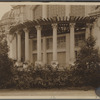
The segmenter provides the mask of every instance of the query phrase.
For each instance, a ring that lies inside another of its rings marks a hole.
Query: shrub
[[[25,89],[40,88],[55,88],[64,87],[68,85],[67,81],[68,79],[68,70],[63,70],[53,69],[52,66],[46,66],[45,69],[41,67],[34,69],[33,68],[30,70],[26,69],[28,70],[17,70],[17,69],[15,66],[13,73],[13,77],[12,84],[13,88],[20,89]]]
[[[73,71],[72,72],[73,76],[72,74],[73,77],[71,78],[73,82],[72,82],[74,86],[98,86],[100,83],[100,73],[99,75],[100,69],[100,57],[98,49],[96,49],[95,45],[96,41],[92,35],[90,35],[90,36],[85,42],[83,46],[82,46],[76,61],[75,64],[75,65],[72,69]]]

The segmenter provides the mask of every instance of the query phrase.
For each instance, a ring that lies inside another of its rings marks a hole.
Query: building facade
[[[16,6],[12,6],[12,10],[6,13],[2,18],[0,22],[0,32],[3,33],[7,34],[7,40],[10,51],[9,52],[9,57],[15,60],[19,63],[21,62],[25,62],[29,64],[31,63],[34,65],[42,64],[40,65],[50,64],[55,65],[59,64],[59,66],[68,66],[71,64],[73,64],[77,56],[78,52],[80,49],[80,47],[84,41],[90,34],[91,32],[97,39],[96,47],[100,47],[99,40],[100,42],[100,38],[99,31],[100,33],[99,24],[99,17],[96,16],[99,14],[95,13],[100,9],[94,9],[98,6],[93,7],[82,5],[18,5]],[[92,14],[91,11],[91,7],[94,11],[92,9]]]

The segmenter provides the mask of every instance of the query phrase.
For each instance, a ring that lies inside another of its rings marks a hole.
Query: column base
[[[30,64],[29,61],[25,61],[23,64],[23,69],[27,69],[28,68]]]
[[[75,64],[74,65],[75,59],[76,58],[70,58],[70,60],[69,65],[70,65],[74,66]]]
[[[70,62],[69,65],[71,67],[75,65],[74,62]]]
[[[15,64],[15,66],[20,67],[24,66],[22,65],[24,64],[20,61],[17,61]]]
[[[43,66],[43,65],[42,61],[36,61],[35,63],[35,67],[39,67]]]
[[[57,68],[59,64],[58,61],[53,61],[52,60],[51,65],[53,68]]]

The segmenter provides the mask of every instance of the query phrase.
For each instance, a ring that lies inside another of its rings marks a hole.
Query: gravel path
[[[93,99],[98,98],[96,95],[94,90],[90,90],[86,91],[82,90],[0,90],[0,98],[6,98],[4,99],[8,98],[6,99],[10,98],[11,100],[11,98],[16,99],[17,98],[21,99],[25,98],[23,99],[33,98],[31,99],[36,98],[40,99],[38,98],[42,99],[40,98],[45,99],[43,98],[48,99],[46,98],[50,99],[63,98],[67,98],[71,99],[76,98],[77,99],[81,98],[86,99]]]

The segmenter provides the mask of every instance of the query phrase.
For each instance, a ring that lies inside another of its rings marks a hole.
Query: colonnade
[[[69,64],[71,61],[71,63],[73,62],[75,58],[75,52],[74,54],[75,49],[74,51],[75,45],[75,40],[74,29],[74,25],[76,24],[72,23],[70,25],[70,31],[69,35],[66,35],[69,37],[67,38],[66,39],[66,43],[68,38],[68,40],[69,40],[69,47],[67,46],[69,49],[69,62],[70,60]],[[42,62],[42,57],[41,53],[42,55],[41,44],[41,33],[42,29],[40,25],[39,25],[35,27],[37,31],[37,62]],[[53,50],[52,48],[53,56],[52,61],[57,61],[57,23],[53,23],[55,24],[52,24],[53,34]],[[25,34],[25,62],[29,62],[30,59],[29,52],[30,54],[29,50],[30,52],[29,48],[30,50],[29,45],[30,45],[29,42],[29,30],[27,28],[23,29],[23,30]],[[17,33],[17,61],[20,62],[21,62],[21,34],[18,30],[16,33]],[[43,45],[43,63],[46,63],[46,57],[45,53],[46,49],[46,41],[43,41],[45,45]]]

